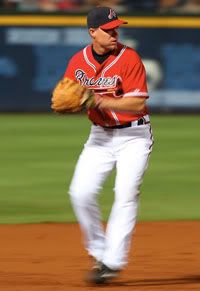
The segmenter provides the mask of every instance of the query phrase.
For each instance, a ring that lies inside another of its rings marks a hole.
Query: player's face
[[[93,46],[97,53],[102,53],[110,51],[116,48],[117,47],[118,37],[118,28],[116,28],[108,30],[104,30],[100,28],[96,29],[90,29],[90,34],[93,40]]]

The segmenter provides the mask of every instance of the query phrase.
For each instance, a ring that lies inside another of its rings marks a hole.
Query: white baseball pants
[[[92,125],[91,132],[77,163],[75,171],[70,187],[70,194],[73,207],[83,232],[86,248],[89,254],[113,269],[122,269],[127,263],[128,254],[132,232],[135,226],[138,206],[139,189],[142,182],[143,175],[147,167],[149,155],[152,149],[153,139],[150,124],[144,124],[126,128],[116,129],[108,129],[98,126]],[[101,222],[101,216],[97,201],[97,195],[101,189],[104,181],[115,166],[116,170],[116,175],[114,191],[115,191],[115,197],[105,233]]]

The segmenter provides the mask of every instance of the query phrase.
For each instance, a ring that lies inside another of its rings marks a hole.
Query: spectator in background
[[[39,1],[37,0],[21,0],[20,4],[18,8],[19,10],[26,11],[38,11],[39,9]]]
[[[39,10],[48,11],[68,10],[77,10],[81,5],[82,0],[39,0],[38,3]]]
[[[13,9],[17,9],[19,4],[20,4],[21,0],[1,0],[0,3],[0,7],[4,8]]]
[[[180,5],[174,9],[172,10],[175,12],[180,13],[184,13],[182,14],[186,13],[199,14],[200,12],[200,0],[187,0],[185,1],[181,1],[182,3],[182,5]]]
[[[55,0],[39,0],[38,3],[38,9],[44,11],[56,11],[57,9],[57,4]]]
[[[83,7],[85,3],[81,0],[60,0],[60,1],[58,0],[57,3],[57,9],[60,10],[78,10]]]
[[[126,4],[127,10],[127,11],[131,13],[131,12],[138,11],[155,11],[157,9],[158,1],[158,0],[126,0],[124,2],[125,6]]]
[[[64,10],[74,10],[76,11],[80,9],[84,3],[83,4],[83,0],[22,0],[20,5],[19,8],[20,10],[29,11],[34,11],[32,10],[39,11],[37,10],[42,11],[50,12]]]
[[[200,13],[200,0],[160,0],[159,7],[160,12],[169,12],[183,14],[187,13],[198,14]]]
[[[181,3],[179,2],[183,0],[159,0],[158,5],[158,9],[160,12],[164,12],[169,10],[169,9],[177,7],[177,6]]]
[[[111,7],[118,12],[123,13],[123,12],[127,12],[126,1],[127,0],[85,0],[86,9],[89,10],[96,6],[102,6]]]
[[[158,0],[98,0],[85,0],[85,2],[89,5],[94,6],[98,5],[102,6],[106,6],[111,7],[118,12],[122,13],[123,12],[129,13],[137,11],[153,11],[157,9]]]

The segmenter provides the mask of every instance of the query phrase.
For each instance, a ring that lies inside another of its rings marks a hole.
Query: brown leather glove
[[[87,109],[94,106],[95,104],[94,99],[94,95],[92,90],[86,88],[75,81],[70,79],[66,77],[58,82],[53,91],[52,98],[52,103],[51,108],[56,112],[62,113],[69,112],[78,112],[84,109],[85,108]]]

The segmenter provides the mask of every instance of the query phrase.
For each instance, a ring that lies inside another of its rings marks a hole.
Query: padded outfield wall
[[[50,98],[52,89],[58,80],[62,77],[70,57],[76,52],[87,45],[90,41],[86,26],[85,16],[49,15],[0,15],[0,112],[50,112]],[[147,72],[150,95],[149,104],[152,110],[171,111],[176,110],[193,111],[200,110],[200,17],[166,16],[123,16],[130,24],[120,29],[120,40],[126,44],[136,49],[142,57]]]

